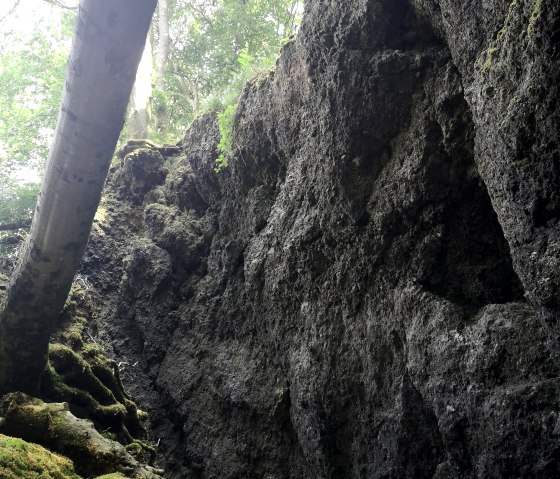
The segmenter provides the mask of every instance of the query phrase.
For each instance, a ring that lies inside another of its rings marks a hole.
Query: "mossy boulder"
[[[75,472],[72,462],[68,459],[53,453],[41,446],[27,442],[21,439],[7,436],[0,434],[0,477],[3,479],[82,479]]]
[[[22,393],[10,393],[2,398],[0,405],[0,433],[12,436],[18,436],[26,441],[34,442],[73,460],[76,472],[86,477],[91,477],[118,472],[132,479],[161,479],[155,469],[140,463],[130,454],[122,444],[102,436],[95,428],[91,421],[77,418],[70,412],[66,403],[46,403],[38,399],[30,397]]]

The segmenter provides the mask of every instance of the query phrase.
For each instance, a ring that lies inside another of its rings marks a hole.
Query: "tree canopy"
[[[161,142],[177,142],[190,122],[202,109],[214,109],[220,117],[222,126],[229,124],[244,82],[258,70],[272,67],[282,44],[296,31],[302,11],[302,2],[298,0],[160,0],[152,25],[145,55],[148,59],[144,66],[148,71],[138,75],[137,80],[145,83],[136,87],[138,107],[131,102],[129,120],[123,132],[123,140],[139,135]],[[1,225],[28,224],[39,187],[39,178],[43,171],[48,148],[52,140],[62,90],[73,21],[76,11],[76,0],[58,1],[10,0],[0,7],[0,83],[4,86],[0,90],[0,182],[0,255],[14,248],[14,242],[1,243],[6,234]],[[140,117],[146,124],[139,128],[133,124]],[[39,13],[30,16],[30,7]],[[134,108],[143,109],[139,115]]]

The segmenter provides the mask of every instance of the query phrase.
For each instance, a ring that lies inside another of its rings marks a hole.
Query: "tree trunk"
[[[148,137],[151,120],[152,77],[152,44],[148,35],[138,69],[135,81],[130,98],[130,109],[128,131],[129,138],[144,139]]]
[[[156,87],[160,90],[165,90],[164,78],[166,64],[169,53],[170,40],[169,27],[169,17],[168,0],[158,0],[158,44],[156,58],[156,76],[157,74]]]
[[[49,335],[62,309],[87,242],[92,222],[123,121],[124,115],[154,9],[157,0],[81,0],[54,142],[50,150],[47,167],[28,241],[21,254],[0,312],[0,394],[16,390],[35,394],[47,360]]]
[[[165,89],[165,73],[170,45],[169,22],[169,9],[168,0],[158,0],[158,40],[157,49],[155,57],[156,88],[162,93]],[[154,117],[155,121],[155,125],[158,132],[165,134],[168,128],[169,121],[167,108],[165,102],[160,102],[157,107]]]

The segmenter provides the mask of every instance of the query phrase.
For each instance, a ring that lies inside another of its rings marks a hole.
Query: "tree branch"
[[[64,3],[60,0],[42,0],[45,1],[45,2],[58,7],[69,10],[74,11],[78,10],[78,5],[68,5]]]
[[[12,15],[17,8],[21,2],[21,0],[16,0],[14,4],[10,10],[1,18],[0,19],[0,23],[3,23],[8,17]]]
[[[32,219],[23,219],[18,221],[10,223],[0,224],[0,231],[11,231],[19,229],[28,228],[31,224]]]

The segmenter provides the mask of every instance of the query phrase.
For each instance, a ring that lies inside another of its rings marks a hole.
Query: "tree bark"
[[[76,24],[63,97],[54,140],[49,155],[47,167],[29,237],[11,281],[0,311],[0,394],[17,390],[35,394],[47,360],[49,335],[62,309],[87,242],[92,222],[123,121],[124,115],[154,9],[157,0],[81,0]]]
[[[155,59],[156,89],[160,91],[160,95],[165,89],[165,72],[169,54],[170,44],[169,21],[169,7],[168,0],[158,0],[158,41]],[[169,121],[167,107],[165,102],[160,102],[157,106],[154,117],[154,122],[156,130],[161,133],[165,134],[168,128]]]
[[[152,76],[152,44],[148,35],[138,69],[135,81],[130,98],[130,108],[128,134],[129,138],[142,139],[148,138],[151,121]]]
[[[169,53],[170,42],[169,23],[169,15],[168,0],[158,0],[158,44],[156,58],[156,86],[160,91],[165,89],[164,77],[166,64]]]

